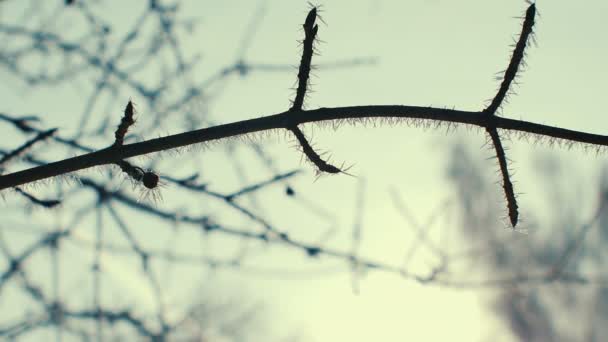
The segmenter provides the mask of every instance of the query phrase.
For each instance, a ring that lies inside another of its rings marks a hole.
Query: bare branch
[[[127,132],[130,126],[132,126],[135,122],[134,116],[135,112],[134,105],[130,99],[124,111],[124,114],[122,118],[120,123],[115,132],[115,139],[114,146],[118,146],[123,145],[125,135]]]
[[[317,154],[309,143],[304,135],[298,127],[294,125],[294,127],[290,129],[294,134],[299,142],[303,152],[307,157],[318,169],[321,172],[333,173],[333,174],[342,172],[342,170],[330,164],[325,161]]]
[[[109,148],[22,171],[0,176],[0,190],[96,166],[112,164],[124,159],[179,147],[247,134],[282,128],[289,129],[295,124],[351,119],[355,120],[385,118],[430,120],[445,123],[458,123],[478,126],[483,128],[491,127],[576,142],[600,146],[608,146],[608,136],[589,133],[525,121],[485,115],[486,113],[429,107],[393,105],[380,105],[376,106],[328,107],[305,111],[293,112],[288,111],[268,116],[220,125],[130,144],[114,148]]]
[[[534,3],[529,6],[526,12],[525,18],[520,36],[513,53],[512,57],[503,77],[501,84],[497,93],[488,107],[483,111],[490,115],[494,115],[503,102],[509,90],[511,84],[515,78],[524,58],[526,45],[533,32],[533,27],[535,22],[536,8]]]

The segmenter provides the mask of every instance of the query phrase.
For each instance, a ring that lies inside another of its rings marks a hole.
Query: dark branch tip
[[[525,21],[533,20],[536,14],[536,4],[534,3],[532,3],[528,8],[526,11]]]
[[[314,7],[308,13],[304,23],[303,26],[306,32],[313,29],[313,25],[316,19],[317,15],[317,9],[318,8]]]
[[[130,126],[132,126],[135,122],[134,116],[136,112],[133,101],[130,100],[125,108],[123,116],[120,123],[115,132],[115,139],[114,146],[119,146],[123,145],[124,138]]]

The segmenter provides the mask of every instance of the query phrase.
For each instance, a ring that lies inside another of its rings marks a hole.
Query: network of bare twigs
[[[1,244],[3,268],[0,272],[0,298],[10,298],[31,303],[29,307],[1,312],[0,337],[11,339],[34,336],[50,329],[59,336],[68,335],[85,340],[93,339],[102,340],[137,335],[154,340],[183,336],[204,338],[210,329],[232,324],[226,331],[241,333],[250,314],[235,320],[210,314],[204,299],[199,299],[178,317],[168,317],[170,309],[165,302],[163,287],[172,277],[158,271],[161,264],[167,265],[167,269],[186,267],[213,269],[222,268],[239,268],[247,255],[245,245],[232,255],[220,256],[174,251],[174,245],[185,229],[202,241],[213,235],[222,235],[235,240],[258,241],[264,245],[280,241],[316,256],[322,248],[297,243],[264,219],[258,209],[250,209],[242,202],[247,201],[257,208],[256,193],[278,186],[284,187],[285,196],[298,197],[289,182],[299,171],[280,172],[262,145],[252,141],[248,146],[270,174],[267,179],[255,182],[249,181],[238,160],[227,151],[227,159],[241,179],[242,188],[220,193],[202,181],[198,173],[172,178],[170,168],[164,166],[162,174],[155,171],[158,160],[150,160],[143,166],[122,158],[95,175],[60,177],[55,194],[35,195],[40,190],[33,186],[13,187],[15,195],[26,201],[25,208],[60,208],[48,213],[69,213],[69,222],[48,227],[22,226],[9,220],[2,221]],[[255,14],[232,64],[222,68],[201,82],[193,82],[187,76],[198,63],[198,57],[186,58],[179,37],[192,30],[197,23],[177,17],[180,4],[167,5],[151,0],[125,32],[115,32],[103,8],[94,3],[72,2],[69,8],[59,6],[46,13],[42,2],[24,11],[14,24],[0,23],[0,35],[7,45],[0,55],[0,62],[3,69],[30,88],[59,85],[92,78],[96,81],[87,98],[74,135],[69,136],[54,129],[42,129],[40,117],[0,113],[0,120],[29,138],[20,147],[0,152],[2,173],[16,165],[43,165],[48,163],[40,148],[49,145],[66,149],[69,154],[94,152],[93,144],[112,130],[112,114],[101,120],[93,115],[104,102],[106,107],[118,102],[123,93],[130,93],[146,111],[145,129],[160,127],[169,116],[179,113],[186,128],[213,124],[204,115],[202,103],[211,100],[210,90],[221,87],[233,75],[245,77],[254,72],[293,72],[291,64],[250,63],[245,54],[264,11],[262,6]],[[152,289],[155,308],[145,312],[138,309],[141,303],[136,300],[111,300],[106,296],[116,290],[116,284],[108,285],[110,270],[104,258],[137,259],[136,265],[145,280],[143,286]],[[176,208],[162,208],[141,197],[158,200],[163,185],[169,185],[207,199],[232,212],[231,216],[244,218],[248,222],[243,229],[205,214],[188,214]],[[78,306],[63,291],[75,273],[66,271],[65,254],[71,245],[86,249],[88,257],[83,262],[90,267],[90,292]],[[169,229],[166,246],[150,246],[149,240],[126,215],[138,214],[163,221]],[[136,106],[130,100],[115,130],[111,148],[117,152],[135,137],[127,133],[137,120]],[[60,28],[62,15],[78,17],[83,33],[76,38]],[[361,58],[328,63],[329,68],[352,67],[374,63],[373,59]],[[165,67],[164,77],[151,84],[142,74],[159,66]],[[123,179],[142,191],[140,196],[118,188],[112,179]],[[72,182],[95,196],[81,202]],[[22,61],[39,60],[45,67],[36,71]],[[92,217],[94,224],[93,237],[82,231]],[[48,279],[40,279],[41,268],[50,270]],[[112,236],[111,226],[119,228],[117,236]],[[79,203],[71,212],[72,198]],[[48,261],[36,261],[49,253]],[[195,168],[200,170],[200,160],[195,160]],[[169,70],[164,59],[172,59]],[[22,247],[15,241],[26,241]]]

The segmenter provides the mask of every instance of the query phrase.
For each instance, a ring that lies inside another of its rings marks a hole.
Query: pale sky
[[[506,68],[511,52],[510,45],[520,32],[522,15],[527,7],[526,1],[476,0],[454,1],[428,0],[388,1],[353,1],[327,0],[321,3],[324,22],[319,28],[319,54],[312,63],[328,63],[362,57],[375,57],[376,64],[347,68],[316,70],[306,108],[375,104],[402,104],[478,110],[493,96],[499,84],[493,76]],[[281,247],[255,248],[243,269],[188,274],[182,271],[167,287],[168,297],[183,301],[203,282],[264,304],[270,330],[284,335],[291,332],[311,341],[512,341],[508,328],[494,317],[486,305],[494,290],[451,289],[425,284],[376,271],[359,280],[359,294],[353,291],[350,266],[344,262],[310,259]],[[398,265],[413,236],[391,201],[391,189],[396,190],[421,223],[447,199],[455,197],[445,180],[448,146],[462,137],[485,158],[492,156],[482,145],[485,139],[482,131],[462,129],[448,135],[442,130],[426,130],[402,126],[319,128],[310,126],[305,129],[318,148],[331,152],[332,161],[354,165],[350,172],[357,177],[337,176],[314,178],[314,172],[282,133],[265,140],[280,170],[300,168],[307,171],[292,181],[298,195],[331,213],[333,222],[317,216],[277,195],[258,194],[267,217],[299,237],[313,241],[329,231],[334,235],[326,243],[334,248],[349,251],[359,183],[364,179],[366,192],[361,253],[367,257]],[[509,104],[504,107],[503,116],[602,134],[607,120],[598,103],[605,97],[607,42],[605,38],[608,1],[538,1],[540,15],[535,28],[537,45],[528,50],[527,64]],[[199,28],[181,42],[189,55],[201,53],[201,63],[188,77],[201,82],[236,60],[243,35],[260,5],[260,1],[184,1],[184,16],[201,19]],[[254,72],[243,79],[233,75],[223,86],[223,93],[206,106],[213,121],[223,123],[282,112],[288,108],[297,71],[289,72]],[[300,56],[301,25],[309,8],[306,1],[263,1],[263,16],[243,59],[252,63],[298,64]],[[551,216],[550,206],[537,191],[538,175],[534,173],[534,156],[549,151],[571,167],[571,176],[586,180],[582,184],[591,192],[602,158],[577,150],[559,151],[515,141],[510,144],[509,156],[514,159],[521,211]],[[9,113],[40,113],[46,125],[68,130],[75,128],[72,113],[81,113],[83,106],[78,87],[93,87],[90,83],[32,91],[22,84],[2,82],[3,101],[0,110]],[[128,300],[139,308],[155,304],[132,271],[135,261],[123,262],[107,256],[108,274],[132,293]],[[221,164],[220,152],[212,147],[202,155],[214,164],[205,169],[205,179],[219,190],[238,188],[234,175]],[[166,239],[159,221],[141,222],[142,235],[149,239]],[[134,1],[118,10],[103,0],[118,26],[128,20]],[[411,266],[414,273],[427,274],[436,260],[422,255]],[[232,251],[235,243],[211,239],[205,243],[215,253],[221,254],[225,244]],[[179,190],[164,189],[164,205],[171,209],[179,199]],[[146,138],[178,132],[172,126],[153,132],[136,132]],[[442,218],[436,230],[450,236],[450,217]],[[186,251],[197,246],[178,239],[177,249]],[[43,222],[51,214],[38,211],[32,221]],[[580,212],[589,213],[594,202],[583,201]],[[489,176],[495,173],[494,161],[486,162]],[[251,165],[253,181],[263,167]],[[183,154],[174,158],[176,164],[193,157]],[[138,102],[134,94],[126,93],[120,96]],[[83,238],[93,237],[93,230],[82,233]],[[119,113],[123,103],[113,106]]]

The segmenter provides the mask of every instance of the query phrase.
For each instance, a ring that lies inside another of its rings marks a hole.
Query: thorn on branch
[[[302,109],[303,104],[307,89],[311,68],[312,57],[314,52],[314,42],[318,30],[318,26],[315,22],[317,15],[317,8],[313,7],[309,12],[304,22],[303,27],[305,34],[305,38],[303,42],[303,49],[302,56],[298,72],[298,85],[296,93],[296,96],[290,109],[292,111],[298,111]]]
[[[26,133],[35,131],[33,127],[31,126],[29,122],[37,122],[41,120],[36,116],[29,116],[18,118],[13,118],[5,114],[0,113],[0,119],[11,123],[16,127],[23,132],[27,132]]]
[[[188,189],[194,191],[203,192],[207,191],[207,183],[197,183],[196,181],[199,176],[198,172],[192,175],[185,178],[179,179],[164,175],[162,176],[163,180],[167,181]]]
[[[286,173],[278,174],[267,180],[247,186],[239,190],[225,196],[226,200],[233,200],[237,197],[252,193],[259,190],[283,180],[292,177],[300,172],[299,170],[295,170]]]
[[[321,172],[331,173],[334,174],[343,172],[342,170],[326,162],[317,154],[309,143],[304,135],[300,129],[296,125],[290,129],[296,137],[302,149],[302,151],[307,157],[318,169]]]

